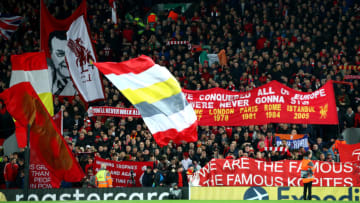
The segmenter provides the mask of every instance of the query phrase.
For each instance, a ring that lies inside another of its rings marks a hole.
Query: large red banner
[[[96,174],[100,169],[102,163],[106,164],[107,168],[107,169],[110,173],[113,180],[113,187],[141,187],[141,181],[140,181],[143,174],[146,170],[147,166],[149,166],[153,167],[153,162],[146,162],[124,161],[115,161],[107,160],[97,157],[95,157],[95,161],[94,168]],[[132,183],[132,177],[135,182],[135,184]]]
[[[301,161],[295,160],[290,160],[267,162],[249,158],[234,159],[213,159],[204,167],[197,172],[195,174],[190,180],[193,186],[284,186],[288,187],[295,186],[301,186],[303,183],[300,177]],[[328,187],[343,187],[360,186],[360,181],[359,177],[360,173],[360,162],[335,162],[313,161],[315,168],[313,186]]]
[[[294,90],[276,81],[271,82],[247,92],[235,92],[226,90],[219,88],[198,91],[188,90],[183,90],[187,99],[193,106],[198,118],[199,125],[212,126],[234,126],[259,125],[271,123],[318,124],[338,124],[338,118],[336,109],[336,105],[332,81],[327,82],[323,87],[313,92],[302,92]]]

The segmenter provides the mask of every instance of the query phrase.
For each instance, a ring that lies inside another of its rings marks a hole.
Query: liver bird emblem
[[[76,65],[81,67],[81,73],[88,71],[85,67],[86,63],[89,63],[94,60],[91,54],[90,50],[89,50],[83,45],[83,41],[79,38],[75,39],[76,40],[69,39],[68,44],[68,46],[72,52],[74,52],[77,59],[76,60]]]
[[[323,105],[325,106],[320,106],[320,116],[321,114],[320,119],[326,119],[328,110],[328,104]]]

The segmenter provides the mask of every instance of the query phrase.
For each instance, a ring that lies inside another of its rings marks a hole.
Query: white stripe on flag
[[[38,94],[48,92],[50,93],[51,91],[49,78],[49,74],[48,69],[43,69],[45,70],[38,70],[28,71],[24,70],[12,71],[12,73],[10,83],[10,87],[14,85],[25,81],[29,81],[32,85],[35,90]]]
[[[112,22],[115,24],[117,24],[117,20],[116,9],[116,4],[114,0],[112,10]]]
[[[19,20],[23,17],[19,16],[13,16],[11,17],[1,17],[2,20],[7,21]]]
[[[9,39],[10,37],[11,36],[7,34],[7,31],[10,32],[15,32],[11,30],[6,30],[5,30],[1,28],[0,29],[0,34],[3,34],[6,39]]]
[[[155,64],[155,65],[145,71],[138,74],[131,73],[119,75],[113,74],[104,75],[120,90],[131,89],[133,90],[153,85],[153,84],[168,80],[170,78],[174,78],[172,79],[176,80],[166,68],[157,64]]]
[[[143,118],[143,119],[148,127],[152,134],[154,134],[158,132],[165,131],[171,129],[176,129],[177,131],[181,131],[189,127],[196,122],[197,118],[195,113],[191,105],[188,105],[181,111],[173,114],[169,116],[167,116],[163,114],[159,114],[149,117],[147,117]]]

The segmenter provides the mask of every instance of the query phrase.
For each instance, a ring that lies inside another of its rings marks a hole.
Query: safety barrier
[[[190,199],[193,200],[299,200],[303,199],[303,187],[191,187],[190,191],[191,195]],[[360,187],[312,187],[312,200],[331,200],[354,201],[359,201],[360,197]]]

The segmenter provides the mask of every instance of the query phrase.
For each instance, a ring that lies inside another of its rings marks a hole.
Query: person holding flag
[[[312,153],[310,152],[312,151],[307,151],[303,158],[302,162],[301,163],[301,177],[303,181],[304,185],[303,198],[305,200],[311,200],[312,198],[311,194],[312,192],[312,182],[314,179],[313,175],[314,171],[314,165],[311,160]]]

